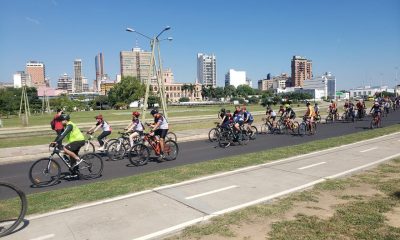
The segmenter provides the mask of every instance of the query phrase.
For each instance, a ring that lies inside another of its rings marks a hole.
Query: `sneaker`
[[[77,162],[72,166],[70,167],[72,168],[76,168],[83,160],[84,159],[79,159],[79,161],[75,161]]]

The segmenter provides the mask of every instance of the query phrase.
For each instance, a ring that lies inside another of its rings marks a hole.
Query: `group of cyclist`
[[[64,151],[70,158],[71,168],[76,168],[82,161],[78,155],[80,148],[85,145],[85,138],[81,130],[77,126],[77,125],[70,120],[70,115],[63,113],[59,108],[53,119],[55,125],[54,129],[58,135],[50,145]],[[148,126],[152,129],[150,135],[156,137],[160,142],[160,156],[162,159],[164,148],[165,138],[168,132],[168,123],[166,119],[157,109],[153,109],[150,113],[154,118],[154,122]],[[95,115],[96,124],[85,133],[92,134],[102,128],[102,132],[97,139],[100,146],[98,150],[100,151],[104,151],[104,140],[112,131],[111,125],[107,122],[101,114],[96,116]],[[134,145],[134,140],[142,136],[143,136],[144,127],[143,123],[139,120],[140,113],[135,110],[132,114],[132,119],[128,126],[124,129],[125,133],[129,134],[129,138],[131,147]],[[65,139],[67,140],[67,144],[63,147],[61,142]]]
[[[247,110],[246,106],[242,106],[237,105],[236,107],[235,105],[235,110],[232,114],[231,111],[224,108],[222,108],[218,114],[218,118],[220,119],[220,125],[221,127],[226,129],[232,126],[234,131],[240,131],[240,126],[245,126],[249,129],[250,129],[252,122],[253,124],[254,119],[253,115]]]

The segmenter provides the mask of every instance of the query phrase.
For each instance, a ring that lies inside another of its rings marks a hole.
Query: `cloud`
[[[39,25],[40,23],[40,21],[39,20],[28,17],[25,17],[26,20],[35,24]]]

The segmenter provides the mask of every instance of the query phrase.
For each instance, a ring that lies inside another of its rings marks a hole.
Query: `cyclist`
[[[291,125],[294,120],[295,120],[296,116],[295,112],[294,111],[289,104],[288,106],[287,104],[286,109],[284,116],[283,116],[286,123]]]
[[[318,103],[315,103],[314,106],[314,111],[316,115],[319,115],[319,108]]]
[[[57,136],[62,135],[60,134],[64,131],[64,127],[61,120],[59,118],[63,113],[64,112],[60,109],[57,109],[57,111],[54,117],[53,118],[52,122],[54,123],[54,129],[53,129],[57,134]],[[61,145],[62,143],[63,142],[58,142],[58,145]]]
[[[248,111],[247,110],[246,106],[243,106],[242,109],[244,117],[244,123],[247,125],[247,129],[250,130],[251,130],[251,124],[253,123],[254,119],[254,118],[250,112]]]
[[[95,117],[96,121],[96,125],[91,128],[87,131],[88,134],[92,134],[98,130],[100,128],[102,128],[103,131],[102,132],[98,137],[97,139],[100,145],[99,150],[100,151],[104,151],[104,143],[103,138],[104,140],[106,136],[110,135],[112,130],[110,125],[104,120],[102,115],[101,114]]]
[[[377,116],[380,120],[381,114],[382,112],[381,107],[378,101],[375,101],[373,106],[371,107],[370,114],[372,113],[372,117],[375,118]]]
[[[282,118],[285,113],[285,109],[283,105],[280,105],[280,107],[277,113],[278,114],[280,114],[280,116],[278,117]],[[286,105],[288,105],[287,103]]]
[[[390,104],[389,99],[385,99],[383,103],[384,110],[387,116],[389,114]]]
[[[223,118],[226,113],[226,112],[225,108],[221,108],[220,112],[218,114],[218,119],[223,119]]]
[[[134,144],[134,140],[143,135],[143,133],[144,127],[142,123],[139,119],[140,113],[136,111],[132,113],[132,120],[130,124],[129,124],[127,128],[125,128],[126,132],[127,133],[131,133],[129,136],[130,145],[132,148]]]
[[[150,113],[154,118],[154,122],[155,123],[151,124],[152,131],[151,135],[154,135],[159,137],[160,143],[160,159],[163,159],[164,150],[165,138],[168,132],[169,127],[166,119],[163,115],[159,113],[157,109],[153,109]]]
[[[349,102],[348,113],[351,118],[352,122],[354,122],[355,115],[354,112],[354,103],[351,101]]]
[[[230,123],[232,123],[233,119],[232,115],[230,111],[231,110],[226,110],[225,114],[224,115],[221,120],[220,126],[223,128],[227,129],[228,128]]]
[[[64,146],[58,144],[58,148],[62,147],[65,153],[70,156],[70,160],[71,168],[77,167],[82,161],[78,155],[80,149],[85,143],[85,137],[77,126],[70,120],[70,116],[66,114],[62,114],[59,118],[61,120],[64,127],[64,131],[52,142],[51,141],[51,146],[55,146],[57,142],[61,142],[66,137],[68,144]]]
[[[272,127],[275,128],[276,126],[276,114],[274,110],[272,108],[268,107],[266,113],[266,120],[267,122],[271,122],[272,123]]]
[[[236,109],[235,113],[237,111],[236,115],[233,116],[234,126],[234,130],[240,131],[240,125],[241,127],[244,123],[245,118],[244,117],[244,113],[242,109],[238,106],[237,107],[239,107],[239,111],[236,107]]]
[[[333,100],[331,100],[331,102],[328,109],[329,109],[329,113],[332,114],[333,119],[336,119],[337,109],[337,105],[335,101]]]
[[[357,111],[357,115],[359,119],[362,119],[364,116],[365,103],[361,100],[363,99],[359,99],[356,105]]]
[[[304,118],[309,120],[311,124],[314,120],[315,114],[313,106],[312,108],[310,102],[308,102],[306,103],[307,109],[307,110],[304,116]]]
[[[239,105],[236,105],[235,108],[235,110],[233,114],[233,118],[235,118],[236,115],[241,112],[241,109]]]

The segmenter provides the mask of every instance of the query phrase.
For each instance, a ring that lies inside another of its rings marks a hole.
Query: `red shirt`
[[[55,123],[55,129],[54,129],[55,131],[64,129],[64,127],[62,123],[62,121],[56,119],[60,116],[57,114],[56,114],[53,119],[54,119]]]

